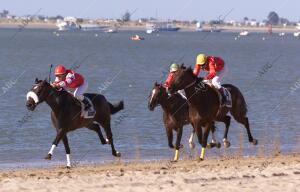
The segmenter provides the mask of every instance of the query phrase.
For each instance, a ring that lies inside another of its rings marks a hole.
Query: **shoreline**
[[[57,29],[55,23],[29,23],[25,24],[19,23],[14,23],[0,22],[0,29],[16,29],[20,28],[33,29],[53,29],[53,30]],[[217,28],[220,29],[224,32],[238,33],[245,30],[250,32],[257,33],[267,33],[268,31],[268,27],[253,27],[245,26],[247,27],[227,26],[221,26]],[[118,28],[118,30],[123,31],[146,31],[146,27],[143,25],[122,25],[122,26]],[[272,31],[274,32],[272,33],[290,33],[299,32],[300,30],[294,27],[273,27]],[[180,26],[179,24],[180,29],[179,32],[197,32],[195,27],[189,26]],[[204,26],[203,28],[204,30],[208,30],[211,28],[207,26]],[[114,26],[107,25],[109,26],[106,27],[110,28],[114,28]]]
[[[0,191],[4,192],[9,191],[91,191],[99,190],[108,191],[133,191],[150,190],[155,192],[163,190],[172,191],[199,191],[199,188],[221,191],[240,191],[241,187],[245,191],[296,191],[300,186],[300,154],[295,154],[291,155],[285,155],[262,157],[245,157],[233,156],[214,158],[207,158],[206,160],[199,162],[195,160],[181,160],[176,163],[172,163],[166,160],[156,161],[150,161],[114,162],[103,164],[81,165],[76,166],[70,169],[60,166],[41,168],[28,168],[5,171],[0,171]]]

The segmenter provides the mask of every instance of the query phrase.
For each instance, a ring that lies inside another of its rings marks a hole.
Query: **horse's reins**
[[[190,88],[192,86],[197,83],[198,80],[195,80],[195,81],[186,86],[184,89]]]

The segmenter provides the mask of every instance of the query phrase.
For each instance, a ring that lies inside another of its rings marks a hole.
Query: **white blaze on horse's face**
[[[152,103],[153,98],[156,93],[156,89],[153,89],[152,92],[150,100],[150,103]]]
[[[31,97],[31,100],[32,98],[35,103],[36,105],[39,101],[39,99],[36,93],[32,91],[29,91],[27,94],[26,99],[27,97],[27,102]]]

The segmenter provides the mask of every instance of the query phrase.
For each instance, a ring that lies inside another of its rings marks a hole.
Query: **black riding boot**
[[[82,102],[83,102],[85,106],[84,110],[87,111],[91,106],[89,101],[85,98],[84,98]]]
[[[224,92],[224,89],[222,88],[220,88],[219,91],[221,93],[222,99],[221,104],[222,106],[226,104],[227,98]]]

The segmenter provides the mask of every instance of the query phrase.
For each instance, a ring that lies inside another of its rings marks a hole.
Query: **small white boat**
[[[117,29],[109,28],[111,29],[108,29],[104,32],[107,33],[117,33]]]
[[[203,31],[203,29],[200,22],[197,22],[196,26],[196,30],[194,31],[201,32]]]
[[[158,33],[159,32],[157,28],[153,25],[149,24],[147,24],[146,27],[146,32],[147,34]]]
[[[285,36],[285,34],[286,33],[283,32],[279,33],[279,36]]]
[[[63,31],[74,30],[79,30],[80,28],[80,27],[77,23],[68,21],[63,21],[59,22],[55,25],[57,26],[59,31]]]
[[[243,31],[238,34],[241,36],[248,36],[249,34],[249,32],[247,31]]]
[[[294,35],[294,37],[299,37],[300,36],[300,32],[296,32],[292,35]]]
[[[103,31],[107,28],[106,26],[102,26],[95,24],[82,24],[81,26],[80,24],[80,29],[84,31]]]

